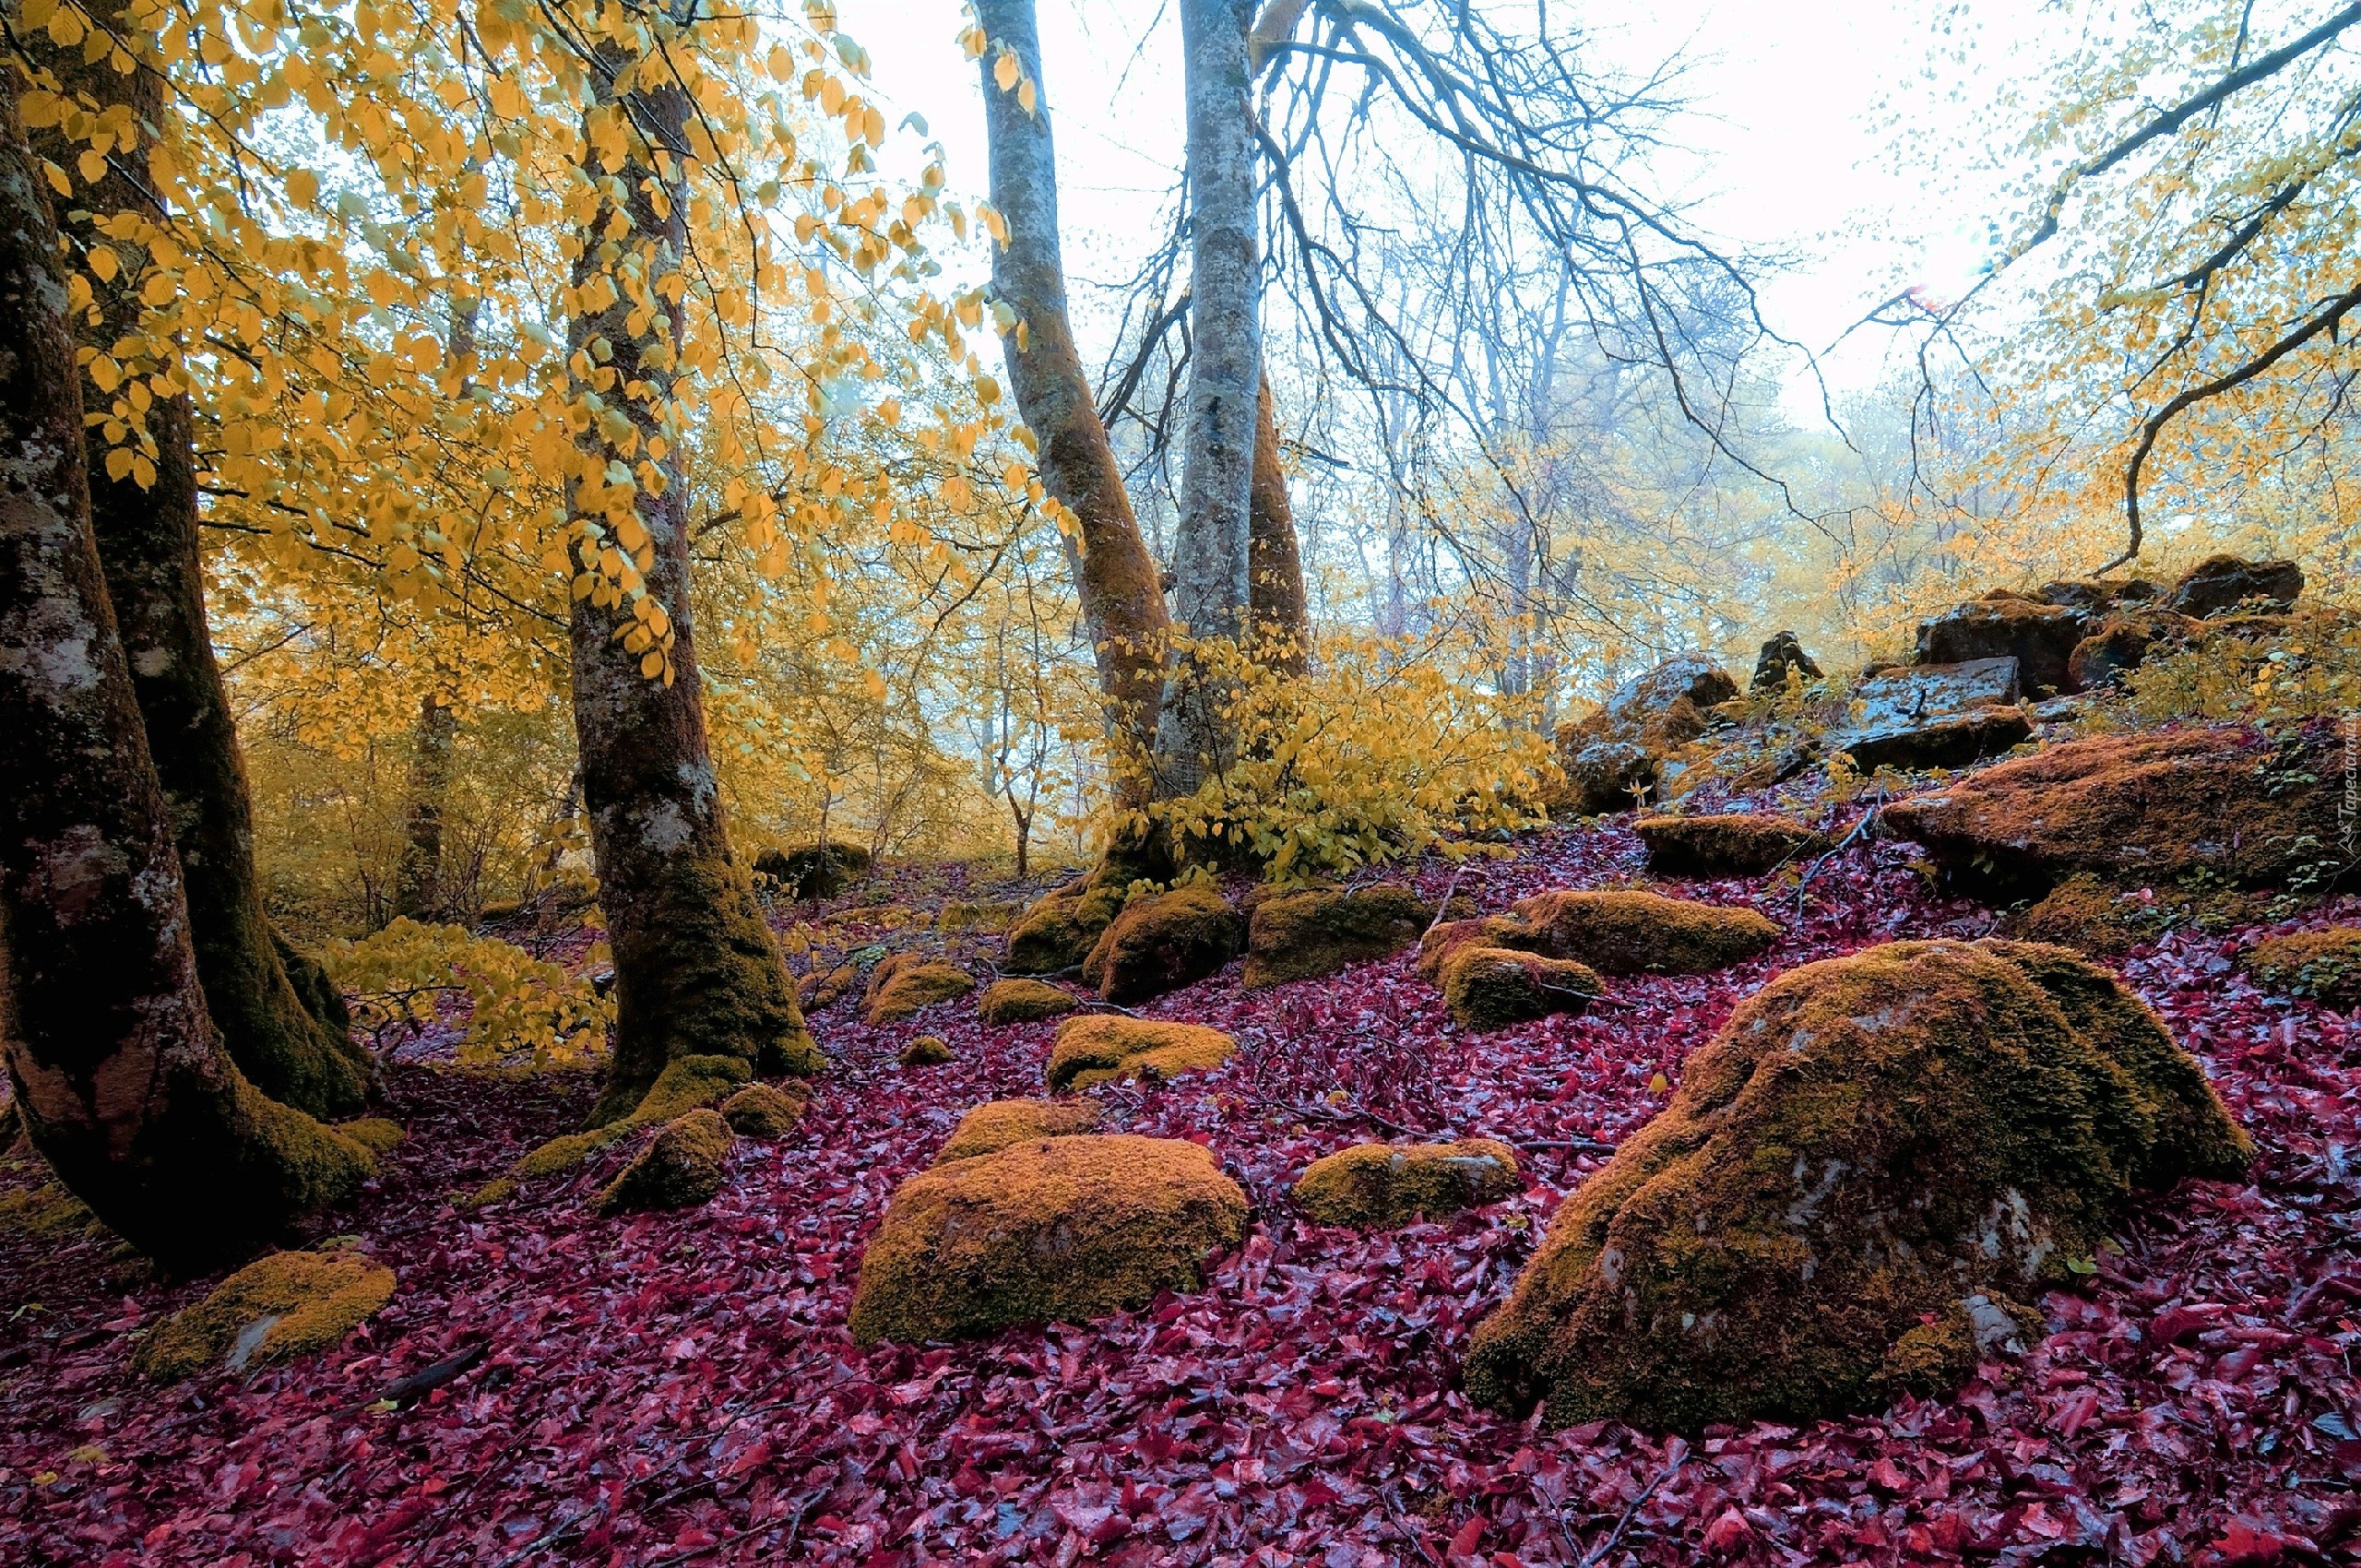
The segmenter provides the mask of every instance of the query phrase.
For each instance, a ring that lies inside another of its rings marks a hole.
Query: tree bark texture
[[[166,797],[156,774],[90,524],[81,393],[53,215],[18,114],[19,74],[0,70],[0,731],[9,738],[0,749],[0,1042],[28,1133],[62,1182],[132,1244],[174,1267],[194,1268],[241,1256],[280,1235],[300,1216],[349,1195],[374,1166],[367,1150],[255,1089],[228,1056],[208,1014]]]
[[[625,293],[601,310],[577,310],[570,323],[570,349],[586,351],[603,339],[611,357],[575,392],[628,416],[639,437],[629,452],[605,438],[595,420],[582,439],[597,460],[636,469],[658,434],[672,443],[656,469],[665,481],[660,492],[643,483],[635,505],[653,554],[643,571],[646,593],[664,609],[674,635],[670,684],[643,673],[640,655],[617,639],[619,612],[576,597],[571,615],[573,699],[583,789],[616,977],[617,1024],[613,1063],[590,1120],[599,1125],[631,1113],[669,1061],[699,1053],[739,1057],[760,1075],[815,1071],[821,1063],[745,868],[733,857],[708,744],[691,623],[686,494],[678,433],[662,428],[685,326],[678,306],[661,302],[643,333],[629,329],[634,302]],[[605,203],[583,232],[573,280],[578,290],[617,267],[628,248],[645,244],[650,281],[678,268],[685,254],[686,183],[678,172],[659,184],[637,143],[619,178],[632,231],[620,240],[604,237],[614,210]],[[687,96],[670,84],[633,91],[630,122],[661,146],[686,147]],[[577,502],[575,522],[603,523],[604,510],[584,514]],[[652,193],[660,188],[669,205],[660,217]]]
[[[1252,8],[1248,0],[1181,0],[1191,223],[1192,350],[1174,564],[1174,615],[1193,640],[1243,639],[1249,629],[1252,492],[1261,362],[1253,135],[1250,118],[1247,33]],[[1193,659],[1171,660],[1157,742],[1157,787],[1167,798],[1192,793],[1209,769],[1224,766],[1235,744],[1223,714],[1228,694]]]
[[[457,723],[456,710],[434,695],[423,697],[414,729],[405,839],[396,876],[395,915],[420,921],[438,921],[451,918],[450,901],[444,885],[444,810],[451,778]]]
[[[86,432],[90,518],[155,768],[165,792],[189,906],[192,939],[210,1015],[239,1068],[265,1094],[318,1116],[350,1114],[368,1098],[371,1063],[346,1028],[341,1002],[326,1016],[306,1007],[265,909],[255,867],[250,788],[207,621],[200,552],[193,408],[188,395],[158,393],[145,414],[155,472],[145,489],[134,475],[110,479],[106,459],[114,445],[102,425]],[[118,72],[104,59],[89,63],[78,47],[35,49],[65,89],[105,107],[126,106],[144,131],[113,148],[101,181],[77,193],[65,222],[76,247],[108,245],[122,263],[112,280],[92,279],[99,321],[82,325],[85,344],[123,359],[125,381],[108,413],[129,419],[128,387],[160,366],[159,357],[139,353],[146,255],[135,243],[100,233],[98,222],[121,212],[160,222],[148,173],[148,139],[166,121],[161,78],[154,68]],[[69,169],[79,152],[54,131],[35,137],[36,148]]]
[[[1022,347],[1013,332],[1003,339],[1006,363],[1018,410],[1039,443],[1043,486],[1078,519],[1076,591],[1095,650],[1100,690],[1112,708],[1115,730],[1144,757],[1154,742],[1162,695],[1167,611],[1156,564],[1145,545],[1076,349],[1070,323],[1060,233],[1057,166],[1033,0],[979,0],[978,18],[990,42],[981,62],[991,200],[1008,224],[1009,243],[993,253],[993,289],[1025,325]],[[1013,50],[1037,93],[1032,114],[993,81],[993,65],[1002,46]]]
[[[1280,461],[1274,403],[1266,375],[1260,386],[1251,497],[1250,542],[1250,603],[1259,661],[1285,674],[1299,676],[1308,671],[1311,633],[1300,553],[1286,475]]]

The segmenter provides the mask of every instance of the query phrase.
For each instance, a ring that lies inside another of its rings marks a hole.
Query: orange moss
[[[1471,1139],[1457,1142],[1418,1146],[1365,1145],[1344,1149],[1315,1161],[1293,1187],[1297,1203],[1316,1223],[1368,1229],[1394,1228],[1422,1218],[1438,1219],[1512,1195],[1520,1186],[1514,1150],[1498,1140]]]
[[[1250,918],[1243,982],[1249,989],[1326,976],[1350,965],[1391,955],[1419,938],[1433,912],[1405,886],[1381,885],[1347,892],[1316,891],[1270,896],[1255,904]]]
[[[394,1272],[359,1253],[288,1252],[263,1257],[232,1274],[201,1301],[173,1315],[144,1337],[134,1355],[135,1369],[157,1381],[178,1381],[218,1362],[232,1372],[332,1347],[389,1301],[397,1283]]]
[[[2172,887],[2125,890],[2092,873],[2081,873],[2064,879],[2038,902],[2005,916],[2000,929],[2011,937],[2062,945],[2094,956],[2117,956],[2158,939],[2176,928],[2189,925],[2218,932],[2260,918],[2258,896],[2220,889],[2198,893]]]
[[[1724,877],[1762,874],[1788,862],[1828,849],[1827,837],[1787,818],[1766,814],[1733,814],[1687,816],[1660,816],[1639,819],[1632,826],[1648,849],[1650,869],[1664,874],[1700,877]]]
[[[1610,1418],[1687,1431],[1714,1421],[1800,1420],[1838,1414],[1958,1371],[1964,1344],[2004,1349],[2030,1301],[2098,1247],[2138,1182],[2233,1173],[2248,1149],[2195,1065],[2110,978],[2059,949],[2016,944],[1904,943],[1790,970],[1742,1004],[1714,1041],[1691,1057],[1676,1099],[1562,1206],[1507,1303],[1478,1326],[1465,1369],[1471,1398],[1516,1409],[1545,1400],[1552,1423]]]
[[[1197,1289],[1204,1259],[1241,1240],[1248,1213],[1245,1194],[1196,1143],[1114,1134],[1050,1137],[935,1167],[902,1182],[865,1252],[849,1314],[857,1342],[945,1340],[986,1335],[1017,1323],[1081,1322],[1148,1304],[1160,1291]]]
[[[1048,1138],[1081,1134],[1093,1131],[1100,1121],[1101,1108],[1093,1100],[1053,1101],[1032,1099],[994,1100],[967,1111],[935,1158],[936,1165],[993,1153],[1014,1145]]]
[[[732,1131],[742,1136],[767,1139],[782,1137],[795,1130],[808,1109],[808,1099],[801,1095],[788,1093],[768,1084],[750,1084],[723,1101],[718,1111]]]
[[[1245,921],[1212,885],[1194,884],[1132,901],[1103,932],[1083,965],[1083,976],[1106,1000],[1122,1004],[1146,1000],[1216,972],[1239,952],[1245,933]]]
[[[872,1026],[906,1019],[923,1008],[967,994],[975,988],[975,979],[966,971],[945,962],[923,959],[917,954],[896,954],[880,962],[872,971],[864,994],[864,1021]]]
[[[2270,937],[2257,944],[2242,956],[2241,963],[2262,987],[2315,999],[2343,1012],[2361,1008],[2361,928],[2346,926]]]
[[[911,1067],[947,1064],[955,1058],[949,1045],[941,1036],[924,1035],[914,1038],[904,1046],[897,1058],[901,1066]]]
[[[1715,971],[1759,954],[1778,940],[1779,927],[1755,910],[1674,899],[1643,891],[1571,892],[1555,890],[1513,904],[1511,914],[1545,935],[1541,950],[1554,956],[1576,959],[1609,975],[1645,973],[1691,974]]]
[[[719,1112],[702,1109],[687,1112],[664,1125],[645,1149],[599,1194],[596,1206],[601,1214],[692,1207],[704,1204],[718,1193],[725,1180],[725,1164],[735,1141],[730,1126]]]
[[[1080,1004],[1078,998],[1059,987],[1029,979],[1012,979],[996,981],[980,994],[979,1007],[983,1023],[996,1027],[1044,1019],[1074,1012]]]
[[[1465,944],[1453,949],[1442,966],[1442,985],[1446,1004],[1455,1022],[1466,1029],[1486,1031],[1557,1014],[1580,1014],[1604,992],[1604,981],[1596,972],[1582,963],[1522,951]]]
[[[1168,1078],[1185,1072],[1209,1070],[1224,1063],[1236,1050],[1231,1036],[1208,1027],[1109,1015],[1072,1017],[1058,1030],[1046,1073],[1050,1088],[1062,1090],[1134,1076]]]

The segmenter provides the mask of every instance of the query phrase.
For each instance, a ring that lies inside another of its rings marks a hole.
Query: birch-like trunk
[[[1260,386],[1252,487],[1250,538],[1250,601],[1259,662],[1285,674],[1299,676],[1308,671],[1311,635],[1301,557],[1285,471],[1280,461],[1273,398],[1266,375]]]
[[[0,1043],[28,1134],[61,1181],[132,1244],[175,1267],[193,1268],[243,1255],[279,1236],[306,1212],[350,1195],[374,1165],[366,1150],[255,1089],[226,1053],[207,1006],[167,799],[159,781],[91,527],[82,400],[58,239],[39,160],[27,143],[17,106],[23,77],[10,69],[0,73]]]
[[[682,268],[689,194],[677,149],[660,180],[637,138],[686,148],[687,96],[668,80],[630,93],[633,150],[621,170],[593,172],[620,181],[630,231],[619,239],[606,235],[615,209],[605,201],[579,236],[583,252],[575,266],[568,348],[589,357],[573,394],[629,419],[633,438],[618,443],[596,419],[579,439],[599,469],[617,464],[641,477],[628,516],[647,536],[637,551],[603,504],[592,505],[577,482],[570,496],[577,557],[612,548],[628,556],[672,635],[670,682],[644,672],[645,648],[624,636],[631,611],[577,596],[571,615],[573,697],[583,790],[616,977],[617,1025],[613,1063],[591,1120],[598,1125],[631,1113],[669,1061],[695,1054],[736,1056],[760,1074],[815,1071],[820,1060],[796,1004],[793,987],[743,867],[732,854],[706,734],[691,621],[687,491],[670,396],[685,327],[676,293],[631,282],[629,260],[650,285]],[[649,442],[665,439],[665,455],[651,461]],[[650,312],[646,327],[633,330],[634,310]],[[642,76],[661,80],[658,63]]]
[[[1180,0],[1183,39],[1192,248],[1192,353],[1183,448],[1184,462],[1174,560],[1173,613],[1192,640],[1242,639],[1250,630],[1252,497],[1261,362],[1258,253],[1247,42],[1252,0]],[[1236,741],[1225,714],[1229,694],[1196,659],[1171,660],[1157,740],[1157,789],[1168,798],[1187,795],[1230,760]]]

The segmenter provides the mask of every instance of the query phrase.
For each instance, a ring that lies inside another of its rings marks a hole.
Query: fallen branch
[[[1605,1540],[1582,1559],[1580,1568],[1595,1568],[1620,1541],[1639,1510],[1648,1500],[1685,1462],[1685,1456],[1665,1467],[1628,1505]]]
[[[1883,786],[1878,788],[1876,800],[1871,806],[1844,837],[1827,851],[1813,861],[1806,869],[1799,879],[1797,890],[1797,913],[1800,916],[1804,908],[1806,891],[1811,879],[1818,870],[1830,860],[1841,854],[1866,833],[1880,814],[1885,800]]]
[[[386,1387],[379,1396],[380,1401],[401,1405],[412,1403],[470,1371],[485,1359],[489,1347],[488,1341],[477,1341],[455,1355],[434,1362],[397,1380]]]

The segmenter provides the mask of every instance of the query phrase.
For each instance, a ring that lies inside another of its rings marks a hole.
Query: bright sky
[[[1928,61],[1926,29],[1933,0],[1589,0],[1581,12],[1607,57],[1637,71],[1678,51],[1692,60],[1687,89],[1699,109],[1681,127],[1693,157],[1664,171],[1663,189],[1697,203],[1691,220],[1722,238],[1792,255],[1797,267],[1763,289],[1774,327],[1819,350],[1900,282],[1918,282],[1941,298],[1964,288],[1986,253],[1985,213],[1970,203],[1928,200],[1929,172],[1899,166],[1887,101],[1908,89],[1915,112],[1938,101],[1913,86]],[[1067,265],[1076,282],[1086,362],[1099,362],[1110,322],[1089,309],[1090,285],[1125,278],[1157,237],[1156,214],[1179,176],[1182,154],[1179,26],[1169,0],[1038,0],[1048,92],[1056,117]],[[959,0],[872,0],[842,7],[846,25],[872,53],[877,87],[897,113],[917,109],[950,151],[954,193],[981,194],[987,175],[977,72],[954,42],[964,22]],[[2040,0],[1977,0],[1982,60],[2005,69],[2041,26]],[[1839,389],[1875,381],[1887,340],[1869,332],[1827,367]]]

